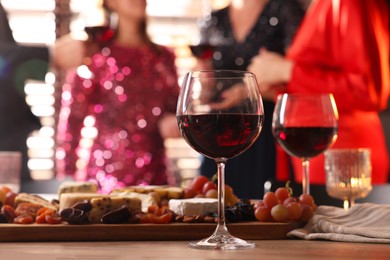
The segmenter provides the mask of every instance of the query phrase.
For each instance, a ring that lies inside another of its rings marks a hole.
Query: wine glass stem
[[[348,210],[351,206],[355,205],[355,203],[354,199],[350,198],[346,199],[345,199],[343,204],[343,208],[346,210]]]
[[[310,194],[310,190],[309,175],[310,162],[309,159],[305,158],[303,158],[302,161],[302,171],[303,169],[302,176],[302,193],[305,194]]]
[[[225,165],[227,160],[225,159],[217,159],[216,161],[217,165],[218,185],[218,214],[217,218],[218,224],[221,228],[225,227]]]

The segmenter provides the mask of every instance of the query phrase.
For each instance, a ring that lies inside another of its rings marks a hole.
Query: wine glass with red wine
[[[234,249],[253,248],[255,244],[235,237],[230,234],[225,223],[225,205],[224,201],[225,173],[225,165],[227,160],[244,152],[253,144],[258,137],[262,128],[264,117],[263,105],[255,76],[251,72],[228,70],[216,70],[214,71],[196,71],[187,73],[184,78],[177,106],[177,117],[178,125],[182,135],[186,141],[193,149],[207,157],[214,159],[217,165],[218,185],[218,220],[216,229],[211,236],[200,241],[190,243],[191,247],[203,249]]]
[[[336,104],[332,94],[282,94],[278,96],[273,115],[272,130],[277,143],[288,153],[293,156],[300,158],[302,161],[302,186],[303,194],[310,194],[309,172],[310,158],[314,157],[322,153],[330,147],[337,140],[338,124],[338,114]]]

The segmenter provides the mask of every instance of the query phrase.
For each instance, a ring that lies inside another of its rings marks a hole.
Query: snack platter
[[[6,186],[0,187],[0,200],[1,204],[0,221],[0,242],[32,242],[75,241],[156,241],[197,240],[209,237],[215,230],[216,225],[214,217],[209,215],[217,211],[217,199],[208,197],[194,197],[186,196],[186,189],[178,187],[142,186],[131,186],[116,190],[109,194],[97,194],[97,185],[89,182],[63,183],[59,188],[58,194],[41,194],[15,193]],[[224,188],[228,191],[225,197],[227,227],[232,235],[247,240],[285,239],[289,231],[302,227],[311,215],[304,214],[304,212],[312,213],[313,203],[299,204],[296,198],[291,197],[287,188],[282,188],[285,194],[278,192],[279,198],[274,193],[269,192],[264,196],[263,201],[251,200],[239,200],[232,190]],[[281,204],[291,200],[288,205],[298,205],[300,215],[298,216]],[[266,207],[267,202],[274,202],[273,207]],[[196,194],[206,196],[205,192]]]
[[[171,223],[169,224],[85,224],[81,225],[61,224],[57,225],[43,224],[30,224],[26,225],[16,224],[0,224],[0,242],[43,242],[66,241],[163,241],[186,240],[195,240],[207,237],[214,231],[216,224],[206,223]],[[232,235],[238,236],[243,239],[255,240],[272,239],[284,239],[289,231],[300,226],[299,222],[281,223],[269,223],[254,221],[228,224],[228,228]]]

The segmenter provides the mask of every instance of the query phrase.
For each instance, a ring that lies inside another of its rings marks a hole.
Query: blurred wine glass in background
[[[291,155],[301,159],[303,168],[302,177],[302,186],[303,194],[310,194],[309,172],[310,158],[314,157],[322,153],[332,145],[337,140],[338,124],[338,111],[332,94],[282,94],[278,96],[274,111],[272,127],[274,137],[284,150]]]
[[[325,152],[326,192],[327,190],[328,195],[334,198],[344,200],[343,206],[346,210],[355,204],[355,199],[364,198],[372,191],[371,174],[372,169],[371,165],[370,150],[361,148],[359,149],[331,149]]]

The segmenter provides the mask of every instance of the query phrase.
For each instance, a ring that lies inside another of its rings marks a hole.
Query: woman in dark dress
[[[26,80],[33,79],[43,81],[49,68],[49,64],[58,69],[66,69],[79,65],[84,56],[84,44],[82,41],[73,39],[68,35],[60,38],[50,47],[44,46],[30,46],[17,43],[14,38],[9,24],[7,12],[0,1],[0,151],[20,151],[22,154],[21,177],[21,190],[23,191],[27,183],[32,180],[28,166],[28,148],[26,142],[32,131],[39,129],[41,125],[40,120],[32,112],[26,101],[24,86]]]
[[[24,89],[24,81],[27,79],[38,79],[43,80],[48,68],[49,55],[47,47],[27,46],[22,46],[16,43],[13,37],[11,29],[9,25],[7,13],[0,2],[0,151],[20,151],[22,155],[21,175],[22,185],[27,181],[31,180],[30,173],[27,166],[28,158],[26,141],[31,132],[40,127],[40,121],[31,111],[25,99]]]
[[[304,14],[301,4],[293,0],[232,0],[228,7],[212,12],[210,17],[204,19],[201,24],[201,38],[200,43],[213,46],[213,52],[209,60],[199,60],[198,69],[225,69],[246,70],[252,59],[262,48],[279,53],[283,55],[291,42]],[[226,183],[233,187],[234,192],[241,198],[262,198],[264,191],[264,183],[268,180],[273,180],[275,176],[275,145],[271,130],[271,123],[274,104],[273,99],[263,96],[265,115],[265,121],[261,135],[252,147],[242,154],[234,158],[228,160],[226,168]],[[203,158],[200,171],[202,175],[210,177],[216,173],[216,166],[214,160],[207,158]]]

